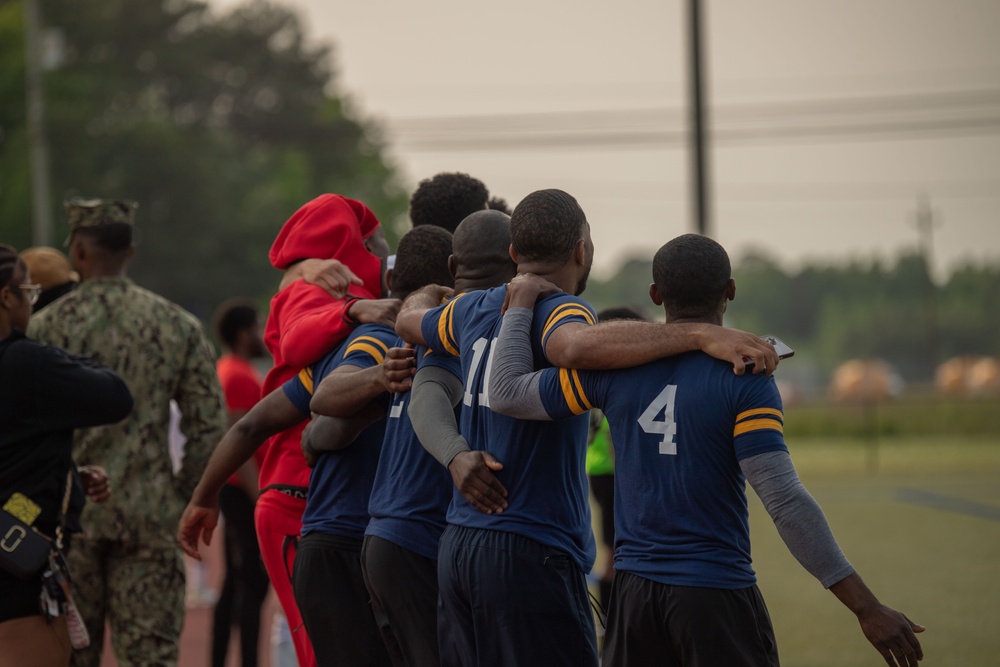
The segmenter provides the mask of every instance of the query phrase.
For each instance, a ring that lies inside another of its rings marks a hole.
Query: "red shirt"
[[[216,361],[216,368],[223,391],[227,409],[231,412],[247,412],[261,399],[262,380],[260,375],[252,365],[242,358],[231,354],[225,354]],[[254,455],[259,467],[263,460],[263,453],[259,448]],[[238,486],[238,475],[234,474],[226,483]]]

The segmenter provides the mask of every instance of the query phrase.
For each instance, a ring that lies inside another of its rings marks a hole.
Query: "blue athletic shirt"
[[[437,560],[438,542],[446,524],[446,511],[452,496],[453,485],[449,471],[424,449],[414,433],[408,413],[410,392],[394,394],[388,416],[381,456],[368,508],[371,518],[365,533],[382,538],[429,559]],[[434,353],[419,346],[416,351],[418,370],[426,366],[434,366],[446,369],[457,377],[461,378],[461,364],[457,358]],[[455,407],[457,421],[461,404]],[[395,346],[404,345],[400,338]]]
[[[431,349],[461,358],[464,392],[459,429],[473,449],[488,451],[505,466],[496,476],[508,491],[508,508],[499,514],[487,515],[477,510],[455,488],[447,516],[448,523],[465,527],[498,530],[518,534],[567,553],[584,572],[590,572],[597,553],[592,531],[585,469],[588,423],[586,414],[561,422],[523,421],[491,412],[486,391],[492,360],[490,351],[502,325],[501,308],[508,288],[504,286],[488,290],[466,293],[427,313],[422,320],[422,334]],[[597,323],[592,307],[580,298],[559,292],[539,300],[535,307],[532,340],[535,368],[551,367],[542,350],[552,331],[569,322]]]
[[[337,451],[321,453],[311,473],[306,506],[303,516],[301,535],[305,536],[313,532],[361,539],[369,520],[368,504],[385,430],[385,419],[381,419],[363,430],[347,448]],[[290,401],[306,416],[310,415],[309,405],[315,385],[341,364],[346,364],[366,368],[380,364],[384,359],[389,347],[395,343],[397,336],[391,328],[378,324],[365,324],[356,328],[352,335],[337,348],[284,384],[283,389]]]
[[[730,589],[752,586],[756,580],[752,567],[745,479],[739,466],[740,459],[767,452],[787,450],[783,437],[782,402],[773,378],[762,375],[735,376],[731,365],[698,352],[691,352],[634,368],[615,371],[578,371],[548,368],[541,375],[540,389],[545,410],[555,419],[582,414],[594,407],[603,410],[609,422],[615,453],[616,481],[615,488],[616,568],[665,584]]]

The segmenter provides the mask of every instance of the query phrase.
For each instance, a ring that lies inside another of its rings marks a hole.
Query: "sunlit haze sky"
[[[1000,260],[1000,3],[993,0],[754,0],[704,0],[708,87],[713,138],[710,167],[713,200],[710,233],[737,259],[751,247],[762,249],[792,270],[805,261],[844,262],[852,258],[889,260],[918,246],[918,199],[925,196],[932,214],[932,255],[938,280],[962,263]],[[688,151],[685,140],[687,92],[686,0],[623,0],[614,3],[583,0],[509,0],[499,3],[428,0],[415,3],[287,1],[300,11],[312,42],[333,43],[338,92],[349,98],[357,114],[383,122],[391,157],[411,185],[442,170],[473,173],[512,205],[533,190],[557,186],[577,196],[591,223],[596,246],[595,275],[605,277],[629,256],[649,257],[662,242],[695,228],[689,208]],[[236,4],[233,0],[212,0],[219,12]]]

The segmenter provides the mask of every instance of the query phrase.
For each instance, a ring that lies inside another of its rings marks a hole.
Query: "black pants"
[[[627,572],[620,571],[616,574],[603,654],[603,667],[779,667],[777,649],[769,615],[757,586],[740,589],[718,589],[664,585]]]
[[[362,551],[362,567],[374,614],[391,658],[397,667],[440,667],[437,634],[437,601],[438,597],[437,562],[377,536],[365,535]]]
[[[585,575],[580,568],[566,553],[517,534],[449,525],[441,536],[438,565],[440,597],[438,616],[439,647],[442,667],[597,667],[596,635]]]
[[[212,667],[225,667],[233,619],[239,630],[242,667],[256,667],[258,663],[258,651],[261,609],[269,588],[269,580],[261,558],[254,523],[254,502],[243,489],[226,484],[220,492],[219,503],[224,519],[225,579],[213,615],[212,650]]]
[[[360,553],[363,540],[315,532],[301,538],[298,545],[293,574],[294,595],[316,655],[317,664],[323,667],[390,667],[392,663],[378,628],[370,605],[362,571]]]

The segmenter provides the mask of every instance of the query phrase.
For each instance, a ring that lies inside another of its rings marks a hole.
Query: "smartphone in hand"
[[[779,360],[785,359],[794,355],[794,350],[788,345],[780,339],[772,335],[762,335],[761,338],[771,344],[775,349],[778,355]],[[749,370],[754,366],[754,361],[749,358],[745,358],[746,365],[746,369]]]

